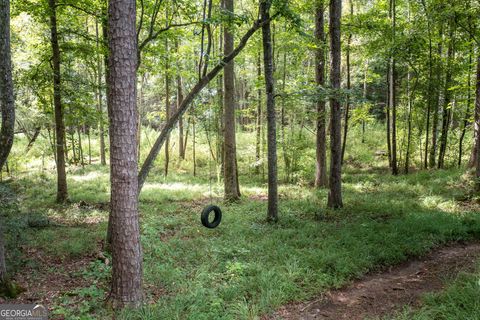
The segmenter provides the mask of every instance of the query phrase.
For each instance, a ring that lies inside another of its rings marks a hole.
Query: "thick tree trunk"
[[[54,101],[56,136],[56,149],[57,185],[57,202],[61,203],[67,201],[68,197],[66,174],[65,155],[65,151],[64,147],[65,143],[65,130],[61,92],[60,53],[57,30],[56,4],[56,0],[49,0],[50,13],[51,43],[53,56],[52,60],[53,64]]]
[[[136,8],[134,0],[109,0],[109,28],[108,32],[109,52],[109,93],[108,97],[110,110],[109,116],[110,120],[111,215],[112,235],[112,284],[110,298],[114,306],[119,307],[129,306],[136,307],[140,306],[143,298],[142,285],[142,252],[140,240],[138,205],[138,189],[136,137],[137,133],[136,122],[137,115],[136,98],[137,43],[135,22]]]
[[[10,38],[10,0],[0,0],[0,96],[1,120],[0,141],[0,172],[7,159],[12,147],[14,138],[15,113],[11,59]],[[5,258],[5,248],[3,240],[3,224],[0,220],[0,285],[4,284],[7,280],[7,274]]]
[[[233,60],[224,67],[224,162],[224,177],[225,199],[227,201],[237,201],[240,197],[240,190],[237,188],[238,184],[238,180],[236,164],[236,143],[235,120],[235,79],[234,62]],[[224,54],[225,56],[234,50],[234,36],[230,25],[224,28]],[[224,0],[224,10],[233,16],[234,8],[234,0]]]
[[[475,121],[474,127],[475,133],[475,146],[474,150],[475,152],[475,156],[474,160],[476,181],[475,184],[477,192],[480,192],[480,54],[477,59],[477,65],[476,86],[476,90],[475,113],[474,117]]]
[[[278,221],[278,205],[277,158],[276,123],[275,97],[273,71],[273,54],[272,37],[270,23],[266,23],[262,28],[262,34],[264,58],[264,68],[267,102],[267,111],[268,157],[268,206],[267,219],[270,221]],[[260,13],[262,20],[270,20],[270,14],[271,0],[261,0],[260,7]]]
[[[328,197],[328,206],[331,208],[339,208],[343,207],[341,173],[342,169],[341,158],[341,148],[342,144],[341,131],[341,103],[337,93],[330,97],[331,119],[331,135],[330,147],[331,151],[330,162],[330,189]],[[338,92],[341,88],[341,24],[342,0],[331,0],[330,5],[330,43],[331,57],[330,80],[332,90]]]
[[[270,21],[270,20],[257,20],[254,24],[244,35],[235,49],[218,63],[214,68],[198,81],[185,98],[177,111],[172,116],[168,122],[166,123],[143,164],[139,174],[139,190],[140,192],[150,171],[164,143],[167,136],[175,126],[179,119],[188,109],[192,101],[211,80],[217,76],[219,72],[243,50],[249,40],[257,30]]]
[[[327,187],[328,183],[326,159],[326,111],[324,98],[318,97],[316,103],[317,119],[316,142],[316,164],[315,187],[320,188]],[[325,22],[324,17],[324,0],[318,0],[316,5],[315,36],[318,44],[318,48],[315,53],[316,65],[315,71],[316,83],[318,89],[325,87],[325,57],[326,43],[324,27]]]

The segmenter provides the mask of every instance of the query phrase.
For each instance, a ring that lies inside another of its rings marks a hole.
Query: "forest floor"
[[[384,272],[371,274],[341,289],[325,292],[316,299],[308,302],[294,303],[284,306],[272,315],[263,319],[275,319],[294,320],[303,319],[307,320],[314,319],[331,319],[340,320],[344,319],[357,320],[369,319],[393,314],[406,306],[414,308],[418,308],[422,303],[423,296],[427,293],[437,292],[443,289],[448,282],[457,277],[460,272],[475,272],[477,262],[480,257],[480,244],[476,242],[470,244],[458,243],[434,250],[423,258],[415,258],[390,268]]]

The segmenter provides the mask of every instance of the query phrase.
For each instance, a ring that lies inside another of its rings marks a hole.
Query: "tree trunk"
[[[138,205],[138,195],[137,156],[136,137],[137,133],[136,122],[137,117],[136,100],[137,41],[135,24],[136,9],[135,0],[109,0],[109,28],[108,32],[109,54],[109,92],[108,97],[110,110],[109,114],[110,122],[111,211],[112,239],[112,284],[110,298],[115,307],[122,307],[127,306],[136,307],[140,306],[143,298],[142,285],[142,252],[140,240]]]
[[[0,172],[4,164],[5,164],[12,147],[14,138],[15,116],[15,111],[12,72],[10,41],[10,0],[0,0],[0,104],[2,120],[0,134]],[[3,240],[3,224],[0,220],[0,285],[4,284],[7,280],[7,275],[5,257],[5,248]]]
[[[345,108],[344,125],[344,130],[343,139],[341,160],[343,165],[345,154],[348,131],[349,121],[350,103],[351,77],[351,73],[350,54],[352,38],[353,36],[351,30],[348,35],[347,48],[346,56],[347,78],[347,90],[349,91],[347,95],[347,100]],[[350,8],[350,18],[352,18],[354,13],[353,0],[349,0]]]
[[[100,157],[101,165],[106,165],[105,144],[105,140],[103,112],[103,101],[102,78],[102,61],[100,53],[100,48],[99,27],[98,20],[96,20],[96,36],[97,58],[97,98],[98,96],[97,106],[99,114],[99,125],[100,147]]]
[[[476,176],[476,180],[475,184],[477,192],[480,192],[480,54],[477,59],[477,65],[476,86],[476,90],[475,113],[474,117],[475,121],[474,127],[475,133],[475,149],[474,147],[475,155],[474,160]]]
[[[442,62],[443,42],[443,25],[441,25],[439,33],[438,53],[438,57],[436,62],[436,66],[437,82],[435,88],[434,86],[436,94],[434,94],[436,100],[433,107],[432,132],[431,146],[429,158],[429,166],[433,169],[436,165],[436,158],[438,146],[438,135],[439,113],[440,105],[442,101],[442,96],[440,93],[441,89],[442,77]]]
[[[186,159],[185,158],[184,139],[184,132],[183,117],[180,117],[179,120],[178,124],[179,134],[179,158],[182,160]],[[176,109],[178,110],[180,107],[183,101],[184,96],[183,98],[182,78],[180,72],[179,73],[178,71],[176,80],[177,82],[177,105]],[[178,42],[175,42],[177,54],[179,51]]]
[[[168,39],[165,39],[165,47],[167,54],[165,62],[166,63],[165,68],[165,94],[166,94],[165,98],[166,120],[167,121],[169,120],[171,111],[170,108],[170,79],[169,70],[168,43]],[[166,178],[168,175],[169,163],[170,159],[169,146],[170,139],[167,137],[165,149],[165,163],[164,172]]]
[[[266,23],[262,28],[262,32],[264,59],[264,68],[267,102],[267,118],[268,164],[268,206],[267,219],[270,221],[278,221],[278,208],[277,163],[276,125],[275,94],[274,90],[273,59],[272,37],[270,23]],[[269,20],[270,14],[271,0],[261,0],[260,7],[260,13],[262,20]]]
[[[467,84],[468,91],[467,96],[467,109],[463,120],[463,124],[459,140],[458,163],[459,168],[462,164],[463,150],[463,144],[464,140],[470,121],[472,102],[472,96],[471,92],[472,82],[472,77],[471,75],[473,71],[471,67],[473,62],[474,48],[472,39],[470,37],[470,40],[472,43],[470,50],[469,57],[469,70]]]
[[[262,158],[261,157],[261,151],[262,129],[262,91],[259,86],[257,93],[257,102],[256,125],[256,158],[255,173],[258,175],[260,172],[260,166]],[[261,53],[259,50],[257,60],[257,80],[260,81],[261,77]]]
[[[330,134],[331,138],[330,145],[331,152],[330,161],[330,189],[328,197],[328,206],[331,208],[339,208],[343,207],[341,173],[342,169],[341,158],[341,148],[342,144],[341,131],[341,103],[338,94],[334,94],[330,97],[331,119],[331,130]],[[342,0],[331,0],[330,5],[330,39],[331,61],[330,76],[331,88],[338,93],[341,88],[341,24]]]
[[[236,165],[236,144],[235,121],[235,88],[234,79],[235,77],[234,64],[233,60],[224,67],[224,162],[224,177],[225,199],[227,201],[237,201],[240,197],[240,190],[238,190],[238,179]],[[227,25],[224,29],[224,55],[226,55],[234,50],[234,35],[231,26]],[[234,0],[224,0],[224,10],[233,16],[234,8]]]
[[[320,188],[327,187],[328,181],[326,163],[326,116],[325,99],[322,97],[318,97],[316,103],[317,118],[316,143],[316,164],[315,187]],[[315,36],[318,44],[318,48],[315,53],[316,64],[315,73],[317,89],[325,88],[325,53],[326,43],[324,27],[325,22],[324,17],[324,0],[318,0],[316,5]]]
[[[440,144],[438,162],[438,168],[440,169],[444,168],[444,162],[445,158],[448,139],[448,135],[451,117],[451,111],[450,104],[452,100],[452,96],[450,88],[452,80],[452,65],[454,57],[454,25],[451,21],[449,36],[449,43],[447,51],[447,67],[445,80],[444,95],[443,107],[442,114],[442,126],[440,140]]]
[[[390,64],[390,70],[389,74],[390,78],[389,85],[390,94],[389,94],[391,113],[391,140],[391,157],[392,155],[391,161],[392,175],[398,175],[397,147],[397,134],[396,115],[397,111],[396,104],[396,68],[395,53],[395,49],[394,50],[391,57]],[[394,47],[395,47],[396,27],[396,0],[391,0],[390,7],[391,12],[392,30],[392,43]]]
[[[62,203],[66,201],[68,197],[66,174],[65,155],[65,151],[64,147],[65,143],[65,129],[62,103],[61,96],[61,82],[60,59],[60,51],[58,42],[56,8],[56,0],[49,0],[50,14],[51,42],[53,56],[52,60],[53,64],[54,103],[55,115],[56,139],[56,155],[57,160],[56,164],[57,170],[57,202]]]

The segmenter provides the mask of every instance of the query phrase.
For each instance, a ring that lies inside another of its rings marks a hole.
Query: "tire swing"
[[[222,213],[221,208],[217,206],[212,204],[213,197],[212,194],[212,156],[210,153],[209,162],[209,187],[210,201],[210,205],[206,206],[201,213],[201,222],[203,226],[207,228],[212,229],[216,228],[221,223],[222,217]],[[213,212],[215,217],[211,221],[210,217]],[[211,107],[210,108],[209,117],[212,113]],[[211,117],[210,120],[211,123]]]
[[[220,223],[222,218],[222,212],[220,208],[218,206],[214,205],[210,205],[206,207],[202,210],[201,217],[201,221],[204,227],[212,229],[217,227]],[[210,222],[210,215],[213,211],[214,215],[214,219]]]

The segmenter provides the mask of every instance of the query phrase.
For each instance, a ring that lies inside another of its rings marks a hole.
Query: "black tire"
[[[222,218],[222,212],[221,210],[218,206],[212,205],[205,207],[201,214],[201,220],[202,224],[204,227],[212,229],[217,227],[220,223]],[[216,213],[215,214],[215,219],[211,222],[209,221],[209,217],[212,212]]]

